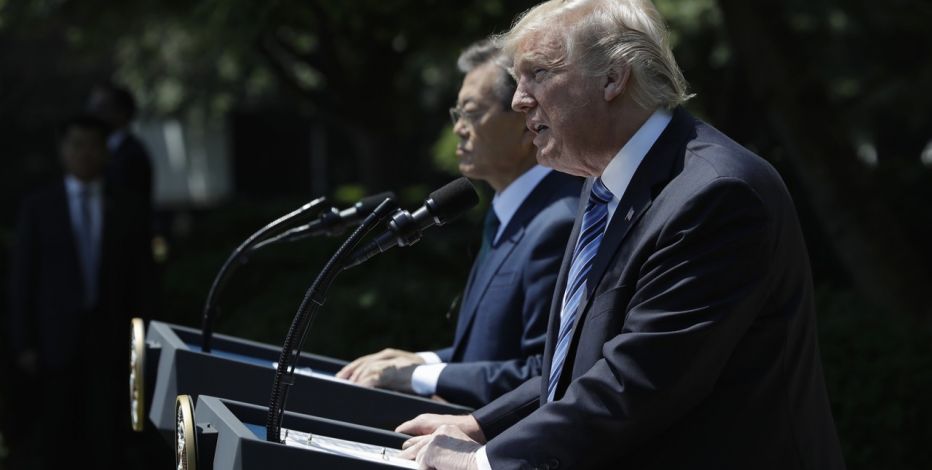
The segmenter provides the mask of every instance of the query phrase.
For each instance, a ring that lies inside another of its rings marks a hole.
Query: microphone
[[[424,230],[434,225],[443,226],[479,203],[479,199],[475,188],[468,178],[462,177],[449,183],[428,195],[423,206],[415,210],[413,214],[403,210],[396,211],[391,217],[387,230],[364,246],[354,251],[344,268],[345,269],[361,264],[374,256],[395,246],[411,246],[420,240]]]
[[[341,211],[335,208],[325,211],[315,220],[303,225],[292,228],[266,240],[252,247],[251,251],[259,250],[269,245],[285,242],[291,242],[322,234],[333,236],[340,235],[347,228],[358,224],[386,199],[397,201],[394,192],[383,192],[362,199],[350,207]]]
[[[211,352],[212,328],[214,317],[218,314],[217,301],[226,284],[251,249],[263,241],[268,239],[270,233],[273,233],[285,225],[300,217],[318,213],[326,203],[326,198],[321,197],[314,200],[264,226],[239,245],[227,259],[215,277],[208,294],[204,307],[202,325],[202,351]]]

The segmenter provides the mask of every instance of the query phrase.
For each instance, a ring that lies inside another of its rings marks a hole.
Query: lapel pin
[[[634,209],[632,206],[627,213],[625,217],[626,222],[630,222],[634,214]]]

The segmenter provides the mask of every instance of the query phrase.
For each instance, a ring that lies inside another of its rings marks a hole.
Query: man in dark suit
[[[460,139],[457,151],[460,171],[468,177],[486,181],[496,192],[486,218],[482,246],[471,271],[459,313],[453,346],[436,351],[417,353],[390,349],[357,359],[337,375],[362,384],[437,396],[449,401],[470,406],[481,406],[540,373],[540,359],[556,275],[577,206],[582,179],[558,173],[536,165],[532,134],[524,125],[523,116],[511,110],[510,101],[516,83],[496,61],[501,56],[498,47],[486,41],[475,45],[461,55],[458,66],[465,73],[456,108],[451,109],[455,132]]]
[[[583,192],[588,201],[579,213],[562,265],[548,331],[543,374],[467,417],[423,415],[399,427],[400,432],[423,435],[408,441],[406,454],[428,468],[453,468],[824,469],[844,468],[827,396],[817,344],[810,268],[794,205],[777,172],[769,164],[679,107],[689,96],[666,39],[666,31],[658,12],[647,0],[598,0],[575,2],[550,1],[529,11],[502,40],[518,80],[512,107],[525,113],[542,164],[589,178]]]
[[[60,151],[65,177],[35,192],[24,199],[17,228],[11,275],[10,342],[20,368],[39,378],[42,398],[37,411],[46,448],[57,449],[44,455],[48,467],[61,468],[77,455],[120,463],[121,439],[128,430],[128,397],[125,386],[127,352],[126,335],[129,318],[148,315],[151,264],[147,238],[135,204],[127,204],[117,191],[105,185],[102,178],[107,156],[107,124],[93,117],[77,117],[62,126]]]
[[[134,197],[140,206],[146,221],[151,223],[152,211],[152,165],[150,156],[144,145],[130,130],[130,125],[135,117],[137,108],[135,100],[130,92],[122,87],[108,82],[100,84],[93,89],[87,103],[88,112],[107,122],[112,130],[107,141],[107,147],[111,155],[106,172],[107,179],[110,184],[122,188],[123,192]]]

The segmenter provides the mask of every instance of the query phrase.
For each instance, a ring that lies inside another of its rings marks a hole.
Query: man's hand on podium
[[[458,429],[470,439],[480,444],[485,444],[486,440],[483,432],[478,423],[472,415],[453,415],[421,414],[413,419],[405,422],[398,426],[394,431],[414,436],[422,436],[432,434],[440,428],[444,426],[452,426]]]
[[[479,470],[475,454],[481,445],[456,425],[450,424],[443,424],[436,428],[432,433],[411,438],[402,445],[403,451],[399,457],[418,461],[419,468],[427,468],[441,470]],[[399,430],[407,424],[429,415],[422,415],[400,426]],[[474,422],[471,416],[467,416]]]
[[[424,359],[415,353],[393,349],[385,349],[380,352],[361,357],[353,361],[337,373],[337,377],[349,380],[360,385],[371,387],[386,388],[413,394],[411,387],[411,378],[414,368],[425,363]]]

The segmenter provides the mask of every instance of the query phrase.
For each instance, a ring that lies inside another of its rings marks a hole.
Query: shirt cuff
[[[438,364],[443,362],[441,358],[435,353],[431,351],[427,351],[423,352],[417,352],[416,354],[424,360],[426,364]]]
[[[486,446],[484,445],[476,451],[476,460],[477,466],[479,470],[491,470],[491,466],[488,459],[486,452]]]
[[[413,370],[411,378],[411,388],[416,394],[424,396],[430,396],[435,394],[440,374],[447,364],[443,363],[437,364],[430,364],[418,366]]]

